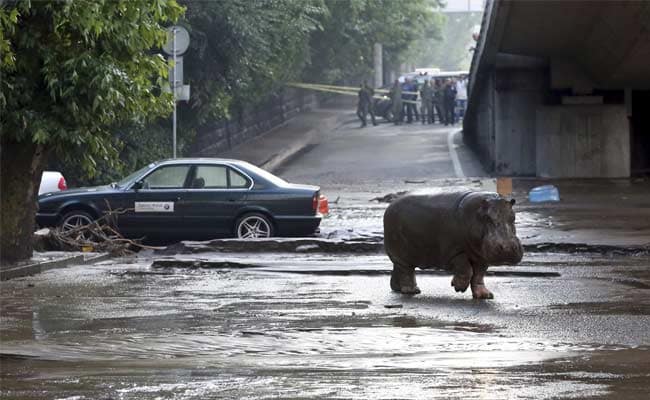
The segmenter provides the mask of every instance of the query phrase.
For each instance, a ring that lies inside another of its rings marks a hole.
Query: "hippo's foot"
[[[390,286],[393,291],[400,292],[404,294],[417,294],[421,293],[421,292],[417,285],[415,276],[415,272],[414,268],[410,267],[403,267],[400,265],[394,264],[393,270],[391,274]]]
[[[454,276],[451,282],[451,286],[453,286],[456,292],[465,292],[469,286],[470,284],[471,276],[463,275],[454,275]]]
[[[401,293],[404,294],[411,294],[409,295],[419,294],[422,292],[421,291],[418,286],[402,286],[400,290]]]
[[[473,299],[493,299],[494,297],[493,293],[486,288],[484,284],[475,284],[477,285],[472,284],[471,287]]]

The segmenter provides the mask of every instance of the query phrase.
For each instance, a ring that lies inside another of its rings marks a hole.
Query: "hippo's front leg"
[[[487,266],[475,266],[473,271],[473,275],[471,281],[471,287],[473,298],[478,299],[493,299],[494,295],[486,287],[484,283],[484,275],[487,270]]]
[[[473,275],[473,268],[465,254],[459,254],[450,261],[451,270],[454,274],[451,282],[451,286],[453,286],[456,292],[465,292],[470,285],[471,280]]]
[[[419,294],[421,292],[417,285],[415,275],[415,268],[413,267],[404,266],[394,263],[390,281],[391,289],[405,294]]]

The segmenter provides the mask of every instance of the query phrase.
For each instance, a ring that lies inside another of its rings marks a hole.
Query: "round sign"
[[[187,30],[181,26],[172,26],[167,28],[167,41],[163,47],[164,52],[169,55],[180,55],[184,53],[188,48],[190,40],[189,34]],[[174,44],[174,33],[175,35],[175,47]]]

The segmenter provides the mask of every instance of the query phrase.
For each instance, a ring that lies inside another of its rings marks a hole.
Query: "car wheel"
[[[71,233],[69,237],[74,240],[79,240],[88,241],[91,236],[89,233],[79,229],[80,227],[91,224],[93,221],[93,217],[85,211],[76,210],[67,213],[63,216],[59,225],[60,229],[63,234],[67,234],[68,232],[75,231],[74,233]]]
[[[250,214],[246,214],[237,221],[235,229],[236,236],[241,239],[258,238],[270,238],[273,234],[273,226],[269,218],[262,214],[256,213],[252,213]]]

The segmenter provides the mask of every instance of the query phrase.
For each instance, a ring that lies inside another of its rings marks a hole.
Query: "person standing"
[[[419,90],[419,84],[417,79],[413,79],[411,82],[411,90],[413,93],[410,98],[412,107],[412,109],[414,116],[415,122],[419,121],[420,117],[419,110],[418,111],[417,101]]]
[[[417,111],[416,103],[417,97],[417,86],[413,84],[411,80],[407,78],[402,88],[403,92],[402,99],[403,97],[404,104],[403,108],[407,119],[407,123],[413,123],[413,118],[415,115],[416,121],[419,117],[419,113]]]
[[[444,94],[442,82],[438,79],[435,79],[433,99],[435,108],[438,118],[440,124],[445,124],[446,116],[444,110]]]
[[[358,93],[358,97],[357,114],[360,119],[362,124],[361,129],[367,125],[367,114],[370,113],[373,125],[377,125],[375,118],[372,102],[374,91],[368,86],[367,81],[364,81],[362,85],[360,85],[360,89]]]
[[[463,75],[456,83],[456,100],[458,121],[459,120],[463,119],[465,112],[467,104],[467,78]]]
[[[444,90],[444,99],[445,125],[454,125],[456,121],[455,120],[455,111],[456,91],[455,82],[452,80],[448,80],[445,85]]]
[[[363,84],[368,96],[368,111],[371,117],[372,122],[373,126],[377,126],[377,123],[375,117],[375,106],[374,93],[374,89],[368,85],[367,81],[364,81],[364,84]]]
[[[433,123],[433,91],[430,85],[429,86],[429,81],[425,81],[422,88],[420,92],[421,104],[421,116],[422,124],[428,123],[431,124]]]
[[[367,125],[366,119],[368,111],[368,96],[363,84],[361,84],[358,93],[357,115],[361,121],[361,129]]]
[[[389,97],[391,98],[392,102],[392,107],[393,121],[396,125],[400,125],[402,122],[403,113],[402,115],[402,88],[397,78],[394,82],[394,84],[389,93]]]

